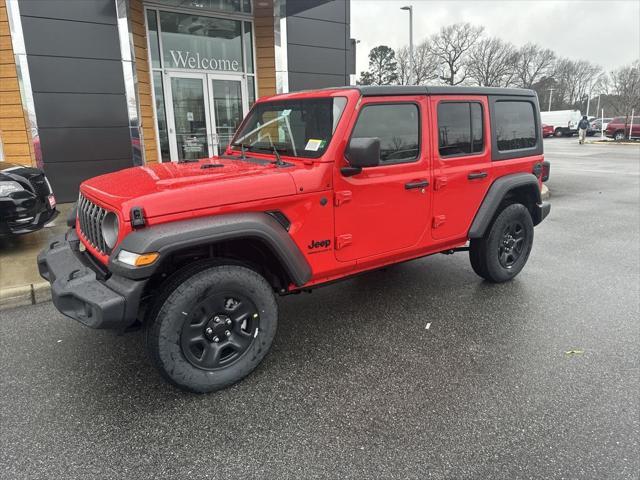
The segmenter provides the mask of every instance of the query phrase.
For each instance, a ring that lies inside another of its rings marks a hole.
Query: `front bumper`
[[[100,329],[123,329],[135,322],[139,308],[141,295],[147,280],[133,280],[101,270],[86,252],[80,252],[80,243],[75,230],[71,229],[65,234],[55,238],[38,256],[38,267],[41,276],[51,283],[52,300],[57,309],[62,313],[89,327]]]
[[[540,223],[549,215],[551,207],[551,203],[543,201],[541,204],[536,205],[534,215],[534,225],[538,225]]]
[[[42,202],[31,199],[24,201],[22,199],[2,198],[0,201],[0,235],[19,235],[29,233],[40,229],[57,217],[59,212],[54,208],[50,208]]]

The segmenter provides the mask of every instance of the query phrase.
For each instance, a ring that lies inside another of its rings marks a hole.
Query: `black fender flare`
[[[170,222],[133,231],[115,248],[110,257],[109,268],[113,272],[126,277],[136,279],[147,278],[154,274],[161,261],[145,267],[131,267],[116,260],[120,251],[124,250],[138,254],[154,252],[160,253],[160,260],[181,249],[233,239],[257,239],[265,243],[274,254],[296,286],[302,286],[311,279],[312,271],[305,257],[284,227],[269,214],[261,212],[242,213],[222,215]]]
[[[524,188],[531,194],[535,201],[535,205],[527,205],[532,213],[532,218],[534,225],[539,224],[548,213],[549,205],[542,202],[539,181],[537,177],[531,173],[515,173],[498,178],[490,187],[481,205],[476,214],[469,231],[468,238],[479,238],[483,237],[493,218],[497,210],[508,193],[513,190]]]

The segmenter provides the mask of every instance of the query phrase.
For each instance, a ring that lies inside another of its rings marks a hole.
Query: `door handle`
[[[418,189],[427,187],[430,183],[426,180],[418,180],[420,181],[416,181],[410,182],[405,184],[405,189],[407,190],[414,189]]]
[[[470,180],[482,179],[487,177],[489,173],[485,172],[472,172],[474,173],[469,173],[467,178]]]

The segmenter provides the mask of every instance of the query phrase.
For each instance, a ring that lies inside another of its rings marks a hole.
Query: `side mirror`
[[[376,137],[372,138],[352,138],[345,152],[345,154],[350,166],[342,169],[343,176],[351,176],[360,173],[363,168],[376,166],[380,164],[380,139]]]

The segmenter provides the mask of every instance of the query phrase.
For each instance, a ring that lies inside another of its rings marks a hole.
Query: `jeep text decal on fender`
[[[328,248],[331,244],[331,241],[328,239],[324,240],[319,240],[321,241],[312,240],[308,247],[309,250],[319,249],[320,248],[324,249]]]

